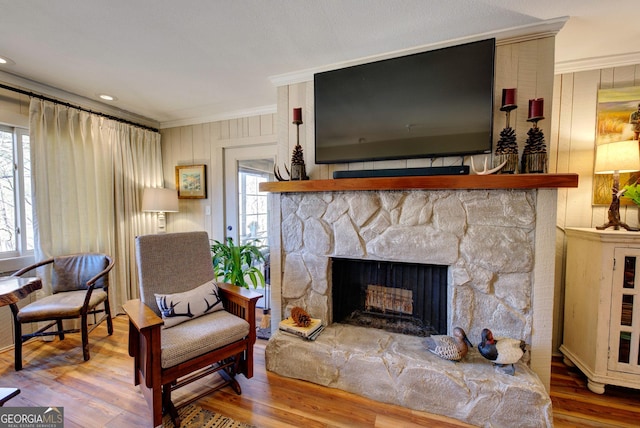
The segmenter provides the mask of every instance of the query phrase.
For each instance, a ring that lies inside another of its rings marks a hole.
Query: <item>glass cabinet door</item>
[[[638,264],[640,260],[640,249],[628,248],[616,248],[614,252],[614,266],[612,290],[609,354],[608,368],[612,370],[633,373],[640,373],[640,280],[636,274],[640,268]]]

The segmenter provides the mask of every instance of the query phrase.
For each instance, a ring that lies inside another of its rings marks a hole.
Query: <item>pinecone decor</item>
[[[302,148],[300,144],[296,144],[293,151],[291,161],[291,167],[290,176],[291,180],[307,180],[310,178],[306,174],[306,169],[304,161],[303,152]]]
[[[510,174],[517,173],[518,161],[518,148],[515,131],[513,128],[508,126],[500,132],[500,138],[496,145],[494,161],[494,168],[506,161],[505,166],[497,173],[504,174]]]
[[[527,132],[528,138],[523,152],[521,170],[525,173],[547,173],[547,153],[543,131],[535,125]]]
[[[541,129],[537,127],[532,127],[527,133],[528,137],[524,151],[524,153],[546,153],[546,147],[545,142],[544,135]]]
[[[308,327],[311,323],[311,317],[305,310],[300,307],[296,307],[292,308],[291,313],[291,317],[296,325],[300,327]]]
[[[291,165],[304,165],[304,161],[303,152],[301,145],[297,144],[296,145],[293,151],[291,161]]]

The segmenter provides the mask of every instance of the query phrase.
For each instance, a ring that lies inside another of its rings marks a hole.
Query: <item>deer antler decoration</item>
[[[507,162],[506,160],[498,166],[492,169],[488,170],[487,171],[488,157],[485,157],[484,162],[484,169],[481,171],[477,171],[475,167],[473,157],[471,157],[471,167],[473,172],[478,175],[489,175],[499,171],[499,170],[505,166]]]

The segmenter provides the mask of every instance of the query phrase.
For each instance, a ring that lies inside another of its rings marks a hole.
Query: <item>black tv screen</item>
[[[362,161],[436,157],[488,153],[492,151],[492,132],[495,38],[461,45],[314,74],[315,118],[315,161],[320,164]]]

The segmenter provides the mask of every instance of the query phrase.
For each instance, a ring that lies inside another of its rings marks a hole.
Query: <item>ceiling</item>
[[[107,93],[117,97],[110,108],[132,113],[161,127],[166,127],[274,112],[276,101],[276,85],[285,77],[301,72],[311,76],[314,70],[330,69],[357,60],[373,59],[387,54],[456,43],[538,25],[553,20],[560,23],[556,41],[556,70],[640,62],[637,0],[450,0],[185,0],[118,0],[102,1],[70,0],[0,0],[0,56],[7,56],[12,62],[0,67],[0,82],[19,83],[21,88],[58,90],[97,101],[97,94]]]

